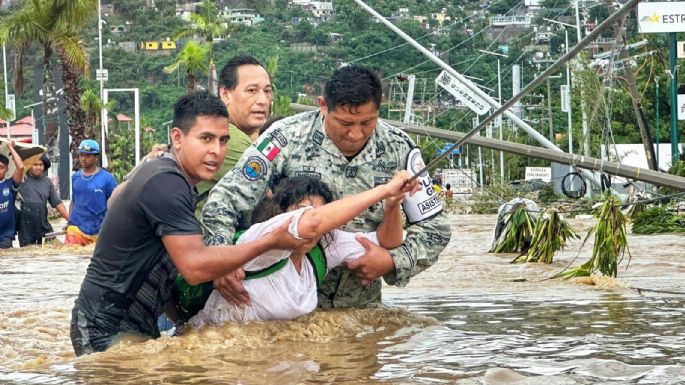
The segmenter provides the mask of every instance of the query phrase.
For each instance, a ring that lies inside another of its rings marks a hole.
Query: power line
[[[461,19],[445,27],[439,28],[432,32],[426,34],[415,39],[417,41],[433,35],[437,32],[444,30],[448,30],[452,27],[459,23],[462,23],[477,15],[476,13]],[[399,48],[409,44],[410,43],[405,42],[396,46],[368,55],[367,56],[349,61],[349,63],[353,63],[359,61]],[[487,5],[483,10],[484,11],[490,8],[495,5],[506,0],[499,0]]]

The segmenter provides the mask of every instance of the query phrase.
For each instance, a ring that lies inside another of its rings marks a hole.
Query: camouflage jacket
[[[319,111],[303,113],[283,119],[273,124],[253,145],[244,152],[236,167],[226,174],[211,192],[203,211],[202,221],[204,226],[206,243],[212,245],[231,244],[235,229],[248,227],[251,211],[263,197],[268,186],[273,188],[281,178],[294,176],[306,175],[321,179],[330,187],[336,199],[361,192],[387,182],[395,172],[406,167],[408,152],[416,146],[405,133],[379,120],[377,126],[364,149],[349,162],[326,135]],[[411,277],[435,263],[450,239],[450,227],[443,212],[432,217],[408,226],[406,240],[402,246],[390,251],[396,267],[395,271],[384,276],[386,283],[401,286],[406,285]],[[380,301],[381,281],[376,280],[364,288],[353,274],[342,266],[331,270],[319,290],[319,306],[327,308],[357,306]],[[374,231],[381,221],[383,213],[383,201],[369,208],[346,225],[344,231]]]

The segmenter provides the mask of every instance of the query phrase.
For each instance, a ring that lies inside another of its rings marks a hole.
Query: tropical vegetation
[[[418,80],[414,102],[433,100],[441,107],[430,115],[415,111],[417,122],[464,132],[472,127],[472,112],[454,106],[452,98],[434,88],[434,80],[441,69],[351,1],[334,1],[336,18],[328,21],[315,20],[306,9],[290,5],[287,0],[253,1],[222,1],[227,8],[254,7],[265,21],[249,26],[223,23],[216,16],[216,1],[204,0],[187,22],[176,16],[176,0],[156,0],[153,7],[143,0],[103,0],[103,67],[110,72],[105,88],[139,88],[141,97],[141,126],[155,127],[155,141],[165,141],[163,124],[170,119],[172,102],[194,84],[210,84],[213,63],[220,65],[236,54],[249,53],[263,62],[278,57],[278,71],[272,73],[278,92],[278,105],[282,106],[303,96],[310,99],[318,95],[330,73],[344,63],[354,62],[372,67],[381,74],[387,87],[381,116],[401,119],[400,103],[407,86],[405,74],[416,74]],[[526,30],[517,35],[500,33],[489,27],[489,17],[495,15],[514,15],[524,10],[522,3],[514,0],[495,0],[488,3],[453,1],[369,0],[368,4],[387,17],[405,6],[412,16],[426,16],[426,21],[396,18],[394,23],[459,71],[474,78],[494,96],[497,85],[497,62],[494,56],[481,54],[480,49],[505,53],[509,56],[501,59],[503,100],[512,94],[511,66],[520,64],[523,85],[528,83],[544,69],[547,61],[557,59],[564,51],[564,29],[544,22],[542,17],[573,22],[573,5],[567,0],[544,0],[544,11],[533,18],[534,24],[549,26],[554,34],[549,39],[549,51],[540,59],[530,47],[536,44],[534,31]],[[36,66],[49,68],[57,62],[67,83],[68,103],[69,124],[74,144],[86,129],[85,116],[79,106],[79,90],[97,87],[94,79],[86,75],[97,67],[97,14],[94,0],[26,0],[13,3],[10,13],[3,15],[0,30],[9,40],[13,58],[9,73],[17,79],[17,87],[23,80],[30,92],[17,98],[18,111],[42,97],[47,105],[51,98],[36,93]],[[574,77],[583,81],[586,99],[595,101],[589,106],[591,155],[598,156],[601,143],[640,143],[641,139],[628,90],[619,68],[611,73],[587,60],[578,60],[574,66]],[[667,43],[663,35],[638,35],[633,18],[627,23],[628,43],[647,38],[648,44],[635,53],[654,52],[634,59],[636,83],[644,112],[655,141],[656,77],[667,69]],[[525,120],[555,141],[560,148],[568,148],[567,116],[560,111],[559,86],[567,81],[563,78],[551,79],[550,95],[544,85],[523,99]],[[668,138],[670,117],[667,76],[659,77],[659,138]],[[545,162],[521,156],[505,155],[506,180],[521,179],[523,166],[542,166]],[[136,46],[148,41],[163,41],[174,40],[179,48],[170,54],[160,51],[124,50],[119,43],[131,42]],[[583,136],[580,119],[579,90],[574,85],[572,130],[575,150],[580,149]],[[602,4],[582,10],[587,21],[603,20],[609,12]],[[132,114],[134,102],[124,94],[111,96],[118,101],[117,112]],[[528,136],[506,126],[504,139],[533,144]],[[435,156],[434,142],[418,140],[428,161]],[[45,71],[47,77],[42,94],[49,95],[55,92],[50,71]],[[485,167],[485,183],[498,181],[494,167]],[[442,23],[430,14],[450,17]],[[570,45],[575,44],[575,33],[569,33]],[[549,125],[548,100],[553,114]],[[52,126],[48,125],[47,136],[54,135]],[[608,31],[602,37],[611,37],[614,32]]]

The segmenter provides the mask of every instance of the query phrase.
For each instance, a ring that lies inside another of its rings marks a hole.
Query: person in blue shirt
[[[79,161],[82,168],[72,175],[72,201],[70,207],[68,225],[64,244],[86,245],[95,242],[107,210],[107,201],[117,185],[115,178],[108,172],[98,166],[98,157],[100,150],[99,144],[90,138],[81,142],[79,146]]]
[[[11,178],[5,180],[9,167],[9,159],[4,155],[0,154],[0,249],[11,248],[16,232],[16,216],[15,199],[17,190],[23,179],[24,166],[21,158],[14,148],[14,142],[9,140],[8,147],[9,151],[16,168]]]

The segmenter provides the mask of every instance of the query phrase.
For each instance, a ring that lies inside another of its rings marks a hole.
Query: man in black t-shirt
[[[136,170],[114,199],[104,219],[92,258],[72,313],[71,338],[75,353],[79,355],[105,350],[115,343],[121,334],[131,334],[155,338],[160,336],[156,321],[169,297],[174,280],[179,272],[191,285],[207,282],[224,275],[270,249],[291,249],[301,247],[310,241],[295,239],[288,235],[287,226],[283,226],[265,238],[241,245],[212,247],[204,247],[200,225],[194,215],[197,194],[194,185],[200,181],[211,179],[223,162],[229,133],[226,109],[220,99],[205,92],[182,96],[174,107],[174,126],[171,131],[172,153],[144,164]]]

